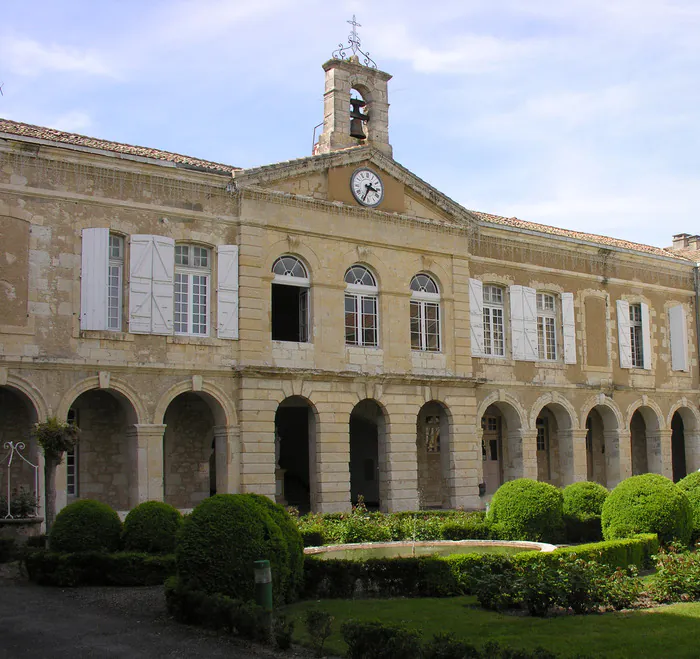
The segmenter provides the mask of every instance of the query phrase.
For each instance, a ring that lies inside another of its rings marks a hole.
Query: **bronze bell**
[[[365,139],[366,137],[362,123],[368,121],[369,115],[361,112],[360,108],[365,107],[366,103],[363,99],[351,98],[350,101],[350,115],[351,119],[350,132],[351,137],[359,139]]]

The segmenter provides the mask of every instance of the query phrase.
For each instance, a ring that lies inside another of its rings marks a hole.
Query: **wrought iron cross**
[[[353,15],[352,20],[345,21],[352,26],[352,31],[348,37],[348,41],[353,51],[353,54],[356,54],[362,44],[357,33],[356,27],[361,27],[363,26],[356,21],[356,17],[357,16]]]
[[[332,53],[332,58],[341,60],[350,59],[359,63],[358,52],[364,57],[363,62],[364,65],[376,69],[377,65],[371,58],[368,52],[362,51],[360,38],[357,32],[357,27],[363,27],[357,22],[355,14],[351,20],[345,21],[352,26],[352,30],[348,38],[348,45],[339,44],[338,49]],[[348,48],[352,51],[352,55],[347,52]]]

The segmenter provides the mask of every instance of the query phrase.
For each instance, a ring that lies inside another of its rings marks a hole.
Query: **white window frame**
[[[345,337],[345,344],[349,346],[370,347],[375,348],[379,347],[379,317],[378,290],[376,279],[371,271],[364,266],[357,264],[350,267],[345,276],[346,287],[344,299]],[[373,285],[352,282],[348,278],[357,279],[351,274],[354,269],[362,269],[371,279]],[[374,341],[365,341],[364,322],[366,317],[374,318]],[[365,301],[373,303],[373,313],[365,313]],[[352,328],[347,324],[347,316],[350,312],[354,315],[354,323]],[[350,327],[355,333],[355,341],[349,341],[347,331]],[[349,302],[353,307],[353,311],[348,311],[347,306]]]
[[[123,306],[123,294],[125,241],[123,237],[110,232],[108,246],[107,307],[107,330],[112,331],[122,331]]]
[[[418,276],[425,276],[431,281],[437,292],[417,291],[411,287],[411,298],[410,302],[411,310],[410,317],[411,349],[415,351],[434,352],[441,352],[442,348],[441,334],[442,324],[440,299],[441,298],[437,284],[431,276],[425,273],[419,273],[411,279],[411,286]],[[428,309],[436,309],[437,332],[436,334],[437,342],[437,347],[430,347],[428,339],[428,322],[427,313]],[[414,347],[414,332],[412,326],[414,317],[419,321],[418,339],[419,347]],[[413,312],[414,307],[418,309],[418,315],[414,316]]]
[[[310,291],[311,283],[308,274],[308,270],[302,260],[297,257],[290,254],[284,254],[276,259],[272,268],[273,276],[273,284],[278,284],[298,287],[306,289],[300,296],[299,300],[300,304],[300,326],[299,330],[300,339],[299,343],[306,343],[310,342],[311,313],[310,304]],[[288,270],[284,265],[284,259],[293,259],[301,268],[304,275],[303,277],[293,274],[294,269]],[[283,274],[274,270],[279,270],[278,264],[282,265],[287,271]]]
[[[501,286],[490,284],[483,284],[483,355],[491,357],[505,358],[506,354],[505,311],[505,289]],[[496,347],[496,343],[495,336],[497,331],[500,331],[501,342],[500,351]],[[500,293],[500,302],[494,295],[495,291]],[[500,315],[500,329],[498,320]]]
[[[631,355],[631,368],[644,368],[645,350],[643,334],[642,307],[641,303],[629,303],[629,310],[630,347]]]
[[[66,495],[69,497],[79,497],[79,459],[78,446],[76,443],[71,450],[66,451]],[[70,424],[79,425],[78,420],[78,414],[76,409],[69,409],[66,421]]]
[[[537,308],[537,334],[538,356],[539,360],[546,361],[557,361],[559,352],[557,335],[558,331],[557,315],[558,313],[557,304],[557,299],[554,294],[545,292],[537,292],[536,302]],[[551,307],[548,306],[547,302],[551,302]]]
[[[181,335],[205,337],[209,336],[211,324],[211,310],[212,250],[206,246],[189,243],[175,245],[175,268],[173,305],[174,315],[174,334]],[[205,311],[205,331],[194,331],[194,298],[193,291],[195,284],[194,277],[204,278],[206,289],[204,297]],[[181,327],[182,321],[178,320],[180,300],[178,300],[179,288],[184,280],[187,285],[185,309],[186,314],[185,329]],[[206,265],[195,265],[196,259],[202,257],[201,253],[197,254],[194,250],[202,250],[206,256]],[[188,264],[178,263],[180,255],[185,248],[187,248]]]

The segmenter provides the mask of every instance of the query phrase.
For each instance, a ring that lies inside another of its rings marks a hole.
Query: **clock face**
[[[384,191],[383,184],[380,178],[376,173],[369,169],[362,168],[355,171],[351,178],[351,190],[356,200],[362,205],[370,207],[375,207],[379,205],[383,198]]]

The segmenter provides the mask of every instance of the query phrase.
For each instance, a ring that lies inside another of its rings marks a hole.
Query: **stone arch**
[[[91,390],[102,390],[112,394],[116,393],[118,398],[122,397],[130,404],[135,416],[133,423],[140,424],[145,423],[148,418],[147,411],[138,394],[134,388],[124,381],[118,378],[110,377],[106,387],[100,387],[100,376],[93,376],[84,379],[75,384],[63,395],[57,409],[57,417],[61,420],[65,420],[73,403],[80,395]]]
[[[268,248],[262,261],[265,265],[265,272],[263,277],[272,278],[272,269],[275,262],[279,257],[287,255],[300,259],[307,269],[312,287],[316,278],[324,269],[318,256],[314,250],[292,237],[292,239],[286,239],[275,242]]]
[[[217,385],[205,380],[198,383],[194,380],[197,376],[193,378],[179,382],[169,388],[160,398],[156,406],[153,418],[153,423],[158,424],[164,423],[165,414],[168,407],[176,397],[184,393],[190,392],[201,394],[210,406],[217,426],[230,426],[237,425],[238,421],[235,405],[224,391]]]
[[[40,390],[29,381],[13,374],[9,374],[5,386],[14,389],[23,394],[30,401],[33,406],[37,422],[45,421],[50,415],[50,408]]]
[[[532,407],[530,418],[530,428],[536,428],[536,443],[537,479],[558,486],[564,486],[575,480],[575,459],[576,449],[574,435],[574,430],[578,425],[578,419],[574,408],[568,400],[557,392],[550,392],[540,397]]]
[[[684,397],[672,406],[667,417],[666,424],[671,430],[671,473],[674,483],[682,479],[689,473],[696,471],[700,468],[700,413],[697,407]]]
[[[418,496],[419,508],[449,508],[454,495],[452,486],[451,471],[452,438],[453,430],[451,413],[446,403],[438,399],[431,398],[423,403],[416,416],[416,440],[417,462]]]
[[[604,394],[601,394],[588,399],[581,408],[581,412],[579,418],[580,423],[579,427],[582,431],[586,429],[586,420],[591,411],[595,408],[600,408],[599,412],[605,419],[615,423],[614,429],[619,429],[625,426],[623,416],[621,411],[615,402]]]
[[[632,476],[648,472],[664,474],[665,453],[664,438],[666,427],[665,418],[658,404],[644,396],[629,406],[627,410],[627,415],[630,441]]]
[[[343,285],[343,278],[348,269],[354,265],[359,265],[368,268],[376,280],[377,286],[381,292],[384,285],[384,276],[382,270],[386,265],[368,249],[360,255],[356,247],[345,252],[343,257],[332,263],[330,268],[327,268],[332,282],[337,285]]]
[[[676,412],[680,413],[683,419],[684,425],[687,430],[691,430],[700,431],[700,411],[696,405],[684,398],[672,405],[666,419],[666,426],[667,428],[671,427],[672,419]]]
[[[503,390],[499,390],[492,393],[483,400],[479,405],[477,409],[477,419],[481,419],[485,413],[487,408],[497,403],[501,402],[507,404],[507,409],[512,410],[512,416],[513,420],[517,420],[518,426],[523,429],[528,429],[528,419],[526,411],[517,398]]]
[[[532,407],[529,419],[530,428],[536,427],[536,420],[541,410],[547,406],[551,406],[561,428],[572,429],[578,427],[578,416],[572,404],[563,396],[557,392],[549,392],[539,397]]]
[[[620,455],[620,438],[625,426],[623,415],[616,403],[611,398],[602,393],[588,399],[582,407],[580,419],[581,429],[586,431],[586,479],[596,481],[609,488],[615,487],[622,477]]]
[[[644,396],[628,406],[626,413],[627,424],[629,425],[635,412],[639,411],[646,423],[651,424],[654,430],[662,430],[666,429],[665,417],[660,407],[655,401],[651,400]]]
[[[349,417],[351,502],[355,504],[361,494],[369,507],[377,507],[384,511],[388,511],[389,477],[389,466],[387,462],[387,442],[389,431],[389,421],[385,406],[374,398],[363,398],[354,405]]]

